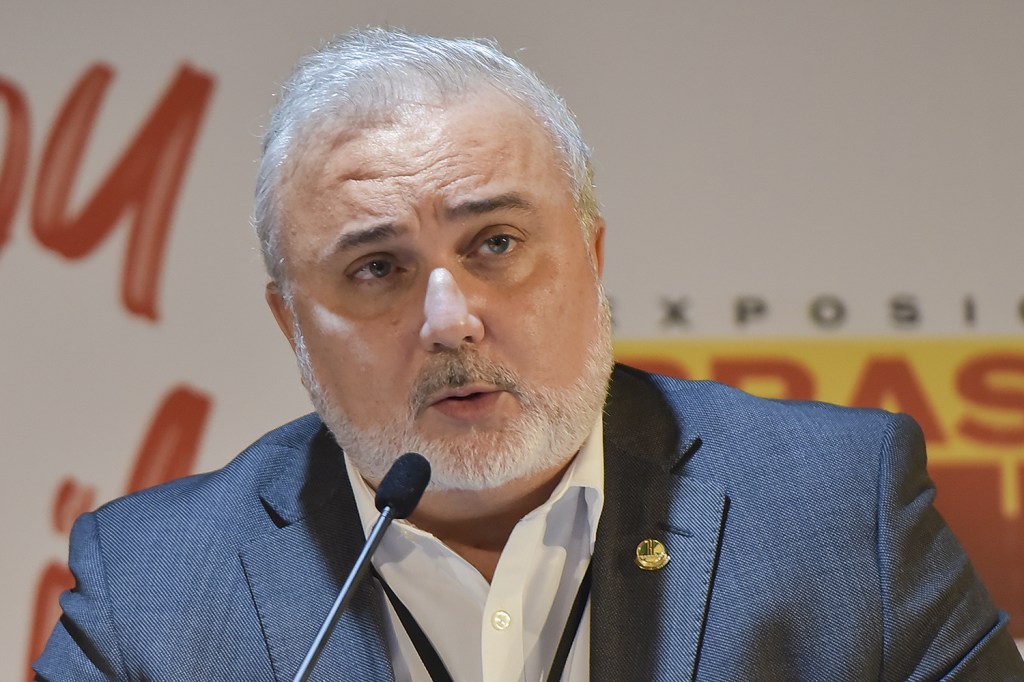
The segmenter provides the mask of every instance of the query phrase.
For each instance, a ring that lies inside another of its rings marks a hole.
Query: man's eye
[[[393,271],[393,266],[390,261],[377,259],[367,262],[354,273],[354,277],[358,279],[380,279],[388,276]]]
[[[482,248],[493,254],[503,254],[510,250],[514,245],[514,239],[508,235],[498,235],[489,238],[484,241]]]

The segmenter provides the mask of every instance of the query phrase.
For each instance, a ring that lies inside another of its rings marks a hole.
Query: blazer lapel
[[[698,435],[689,433],[648,375],[619,366],[614,373],[605,418],[605,503],[598,530],[594,559],[594,581],[592,590],[591,679],[610,682],[626,679],[665,680],[694,679],[728,503],[720,484],[681,475],[687,461],[701,445]],[[635,564],[637,545],[646,538],[663,542],[671,559],[662,569],[644,571]]]
[[[364,537],[338,446],[325,428],[314,437],[307,450],[299,449],[285,457],[282,471],[260,497],[277,528],[253,540],[239,554],[261,624],[276,680],[292,680],[361,548]],[[389,680],[394,676],[385,640],[379,599],[371,581],[362,582],[315,667],[314,680],[362,679]]]

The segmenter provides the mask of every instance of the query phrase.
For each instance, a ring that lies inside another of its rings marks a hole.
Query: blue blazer
[[[955,538],[934,509],[921,432],[909,418],[878,411],[760,399],[714,383],[675,381],[619,366],[614,374],[605,416],[606,500],[593,559],[591,662],[593,680],[697,680],[703,682],[753,680],[1024,680],[1024,665],[1006,629],[1006,617],[995,609]],[[316,415],[310,415],[269,433],[220,471],[193,476],[112,502],[80,518],[72,531],[70,565],[78,584],[60,599],[64,613],[35,669],[41,680],[291,680],[364,540],[339,448]],[[362,585],[317,666],[314,680],[389,680],[393,677],[383,630],[382,602],[371,579]],[[663,541],[672,559],[662,570],[642,571],[633,563],[637,544],[648,537]]]

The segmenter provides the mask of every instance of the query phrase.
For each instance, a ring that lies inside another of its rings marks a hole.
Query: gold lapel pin
[[[641,541],[637,546],[636,551],[635,562],[638,567],[644,570],[652,571],[661,569],[671,560],[663,543],[655,539],[648,538]]]

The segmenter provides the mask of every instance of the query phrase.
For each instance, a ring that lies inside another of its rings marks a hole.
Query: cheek
[[[545,270],[545,277],[536,290],[536,310],[539,318],[554,331],[567,337],[575,337],[589,329],[588,322],[596,314],[598,283],[592,270],[581,254],[573,254],[573,257],[561,262],[552,262]]]
[[[361,391],[359,375],[371,373],[378,364],[377,355],[381,350],[379,344],[372,343],[372,338],[363,328],[319,303],[310,307],[309,321],[303,328],[307,347],[317,376],[336,400],[342,400],[349,393]]]
[[[382,406],[387,407],[393,405],[396,395],[404,401],[402,392],[408,377],[400,376],[404,365],[399,359],[408,356],[408,350],[404,348],[401,333],[396,327],[397,321],[381,320],[372,325],[362,321],[354,321],[320,304],[314,304],[309,307],[310,332],[304,329],[313,366],[319,380],[335,402],[358,423],[364,423],[366,415],[379,414]]]
[[[514,335],[517,340],[519,360],[527,359],[537,371],[537,378],[549,378],[561,383],[567,378],[577,375],[586,357],[586,347],[597,332],[598,301],[597,286],[592,274],[585,273],[569,276],[555,269],[554,275],[537,282],[529,294],[513,298],[508,304],[518,313],[506,321],[506,333]]]
[[[317,303],[312,306],[312,314],[314,322],[320,330],[326,333],[336,335],[351,335],[354,330],[354,325],[349,321],[340,315]]]

